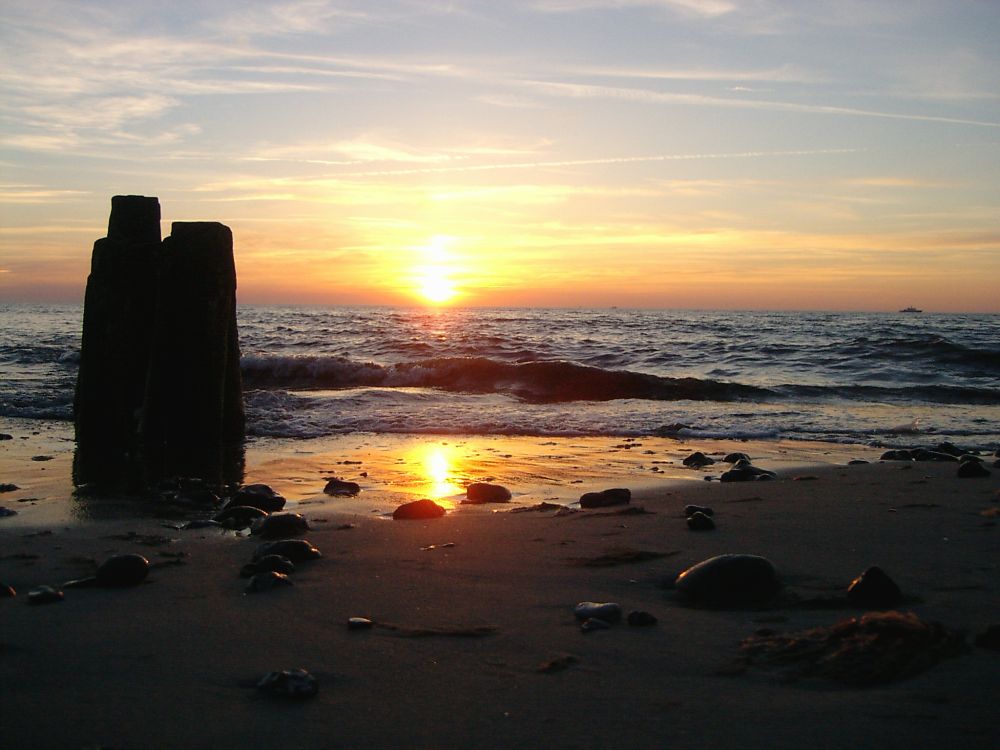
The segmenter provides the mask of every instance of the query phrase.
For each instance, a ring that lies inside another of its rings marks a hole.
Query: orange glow
[[[424,262],[413,269],[415,293],[426,302],[436,305],[442,305],[452,301],[458,296],[458,290],[451,276],[455,271],[447,248],[455,239],[444,235],[434,235],[427,245],[415,248]]]
[[[449,501],[450,497],[464,493],[464,486],[457,481],[456,470],[461,461],[461,457],[454,447],[444,444],[422,444],[408,452],[407,458],[414,466],[414,472],[417,476],[414,488],[423,496],[434,500],[440,504],[450,507],[458,503]]]

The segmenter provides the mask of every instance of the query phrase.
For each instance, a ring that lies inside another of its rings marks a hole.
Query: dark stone
[[[707,559],[682,572],[676,579],[674,585],[678,592],[692,603],[721,608],[764,605],[773,598],[781,586],[776,570],[770,561],[763,557],[745,554],[726,554]]]
[[[0,433],[0,441],[11,440],[13,439],[13,436],[9,434],[5,433]]]
[[[627,616],[627,622],[629,626],[638,627],[646,627],[656,625],[658,621],[656,617],[649,613],[644,611],[632,611]]]
[[[317,679],[303,669],[294,669],[271,672],[259,680],[257,684],[257,689],[271,696],[280,698],[303,699],[314,697],[318,692],[319,687]]]
[[[393,513],[393,519],[398,520],[417,520],[437,518],[445,515],[445,509],[430,499],[423,499],[415,501],[398,506]]]
[[[335,478],[328,478],[327,483],[323,490],[325,494],[333,496],[353,496],[361,493],[361,486],[357,483]]]
[[[939,452],[921,448],[911,450],[913,460],[921,462],[955,462],[959,459],[952,454]]]
[[[720,482],[765,481],[771,480],[776,477],[776,473],[751,466],[742,466],[740,467],[735,467],[723,473],[720,477]]]
[[[288,512],[272,513],[254,523],[252,533],[266,539],[283,539],[302,535],[311,529],[307,521],[301,514]]]
[[[62,591],[50,586],[43,585],[30,590],[27,599],[29,605],[39,605],[62,602],[64,599],[64,595]]]
[[[241,577],[249,578],[258,573],[272,571],[288,575],[294,572],[295,568],[294,564],[291,560],[284,556],[275,554],[270,554],[262,557],[254,562],[249,563],[243,566],[240,573]]]
[[[980,463],[984,463],[982,458],[980,456],[973,454],[962,454],[958,459],[959,463],[964,463],[970,461]]]
[[[137,585],[147,578],[149,570],[149,561],[144,557],[137,554],[122,554],[111,556],[98,567],[96,575],[96,582],[98,586],[107,587],[125,587]]]
[[[291,586],[293,583],[286,574],[271,570],[255,573],[251,578],[245,590],[246,593],[258,593],[281,587]]]
[[[213,518],[228,528],[245,528],[252,525],[256,521],[267,517],[269,513],[254,506],[237,505],[235,506],[228,506]]]
[[[348,630],[368,630],[374,628],[374,623],[371,619],[363,617],[349,617],[347,624]]]
[[[278,541],[262,543],[253,554],[253,561],[257,562],[266,556],[273,555],[282,556],[295,563],[304,562],[321,558],[321,552],[306,540],[298,539],[288,539]]]
[[[896,450],[890,450],[883,453],[880,457],[879,461],[913,461],[913,456],[910,450],[898,449]]]
[[[848,461],[848,465],[862,465],[869,464],[869,461],[862,459],[853,459]]]
[[[20,489],[16,484],[10,483],[0,483],[0,493],[12,492]]]
[[[967,450],[956,446],[949,442],[942,442],[935,447],[934,450],[941,453],[945,453],[958,457],[971,452]]]
[[[689,529],[697,531],[707,530],[711,530],[715,528],[715,523],[713,518],[701,512],[696,512],[687,518],[687,524]]]
[[[496,503],[506,503],[510,501],[512,496],[510,491],[506,488],[499,485],[479,482],[475,482],[468,485],[466,492],[466,499],[463,503],[473,504]]]
[[[991,472],[979,462],[971,461],[960,463],[957,472],[957,476],[961,478],[985,478],[991,476]]]
[[[683,459],[683,465],[693,468],[700,468],[714,464],[715,460],[706,455],[700,451],[696,451]]]
[[[598,508],[630,503],[631,497],[631,491],[626,488],[614,488],[596,492],[588,492],[581,496],[579,501],[582,508]]]
[[[618,603],[610,602],[590,602],[588,601],[577,604],[574,609],[576,619],[585,621],[594,618],[599,619],[607,623],[617,622],[622,616],[622,608]]]
[[[11,517],[17,515],[17,511],[4,507],[0,507],[0,518]]]
[[[902,599],[902,594],[897,584],[879,567],[873,566],[864,571],[861,575],[854,579],[847,589],[847,598],[852,605],[863,608],[876,609],[890,609],[897,605]]]
[[[726,463],[735,464],[742,460],[743,461],[750,462],[750,458],[747,453],[739,452],[733,452],[726,455],[722,460]]]
[[[235,493],[227,504],[226,508],[234,506],[248,506],[258,508],[268,513],[279,511],[283,508],[286,502],[285,498],[276,492],[266,484],[251,484],[241,488]]]
[[[987,627],[986,631],[976,636],[974,641],[976,646],[992,650],[1000,650],[1000,624],[994,624]]]
[[[701,506],[690,504],[685,506],[684,511],[684,516],[689,516],[699,512],[707,516],[713,516],[714,512],[712,508],[705,506]]]

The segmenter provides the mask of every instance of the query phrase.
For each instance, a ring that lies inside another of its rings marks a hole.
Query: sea
[[[971,449],[994,450],[1000,445],[1000,315],[972,314],[710,311],[626,309],[527,309],[249,306],[237,309],[249,436],[297,439],[359,432],[440,435],[592,436],[815,440],[886,447],[929,446],[946,441]],[[0,305],[0,418],[71,421],[83,314],[81,305]]]

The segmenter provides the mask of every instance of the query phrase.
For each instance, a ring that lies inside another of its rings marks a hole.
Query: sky
[[[233,228],[241,303],[643,307],[735,309],[893,310],[912,305],[928,310],[1000,313],[1000,2],[964,0],[341,0],[72,2],[5,0],[0,5],[0,301],[82,302],[93,242],[105,235],[112,194],[159,196],[165,237],[172,221],[219,220]]]

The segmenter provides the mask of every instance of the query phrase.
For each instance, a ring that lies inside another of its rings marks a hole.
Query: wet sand
[[[246,596],[238,572],[259,542],[231,531],[169,529],[181,519],[159,507],[131,513],[123,500],[73,501],[69,473],[73,444],[56,428],[33,436],[23,423],[0,425],[16,439],[0,443],[0,480],[23,488],[0,496],[0,505],[20,512],[0,521],[0,580],[17,588],[18,598],[0,600],[0,676],[4,689],[0,744],[4,748],[400,747],[735,748],[996,746],[995,702],[1000,684],[1000,653],[970,645],[973,636],[1000,621],[998,470],[989,479],[957,479],[954,464],[875,463],[847,467],[849,458],[877,458],[879,450],[805,443],[715,443],[711,441],[355,436],[310,442],[256,441],[247,450],[247,482],[268,482],[314,526],[308,537],[325,556],[297,568],[293,587]],[[799,630],[862,614],[855,609],[803,609],[785,605],[757,610],[708,610],[684,606],[667,586],[680,570],[726,551],[760,554],[774,562],[789,592],[803,598],[837,593],[870,564],[882,566],[910,599],[903,609],[968,633],[969,650],[905,681],[860,689],[812,678],[792,681],[762,668],[737,669],[740,641],[758,629]],[[86,575],[97,561],[120,552],[138,552],[158,564],[144,585],[127,589],[68,589],[62,603],[28,607],[28,589]],[[703,480],[722,469],[689,470],[680,461],[692,451],[747,451],[758,465],[779,472],[776,481],[726,484]],[[626,486],[647,514],[499,512],[544,501],[569,504],[587,490]],[[619,602],[625,610],[647,610],[659,619],[657,626],[581,633],[572,608],[584,600]],[[268,699],[252,687],[270,670],[305,667],[320,680],[319,696],[301,703]],[[467,480],[490,478],[513,490],[511,505],[460,507],[458,491]],[[454,509],[442,519],[408,522],[387,520],[385,514],[402,501],[431,496]],[[717,529],[690,532],[681,509],[690,503],[714,507]],[[360,482],[364,491],[354,500],[333,499],[321,494],[327,475]],[[349,632],[350,616],[365,616],[391,627]],[[601,557],[654,552],[641,562],[598,565]]]

